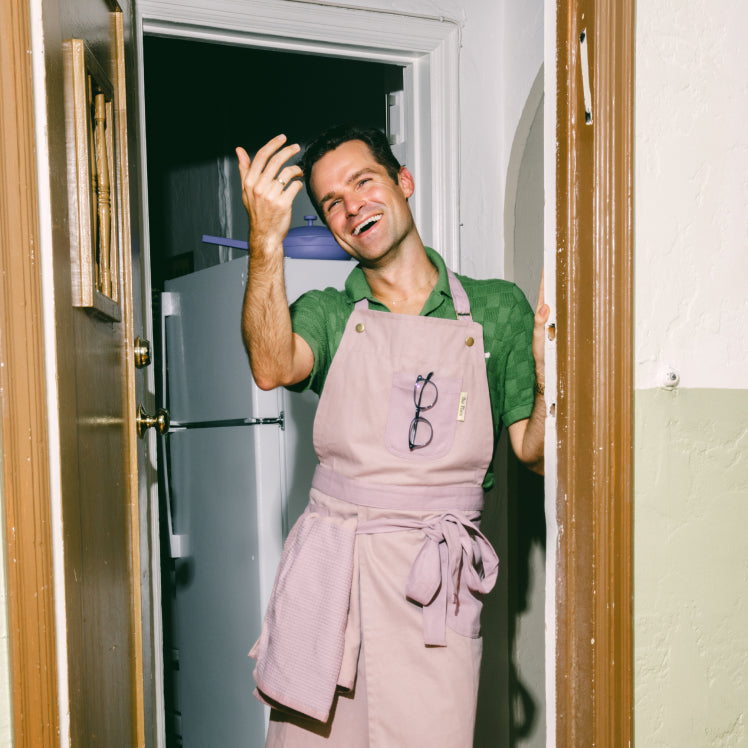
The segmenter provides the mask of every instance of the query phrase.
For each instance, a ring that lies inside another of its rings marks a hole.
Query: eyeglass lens
[[[438,390],[435,384],[431,379],[433,372],[431,372],[425,377],[418,375],[413,392],[415,408],[415,416],[410,423],[409,432],[409,449],[412,450],[425,447],[430,443],[433,437],[433,428],[430,422],[420,415],[422,411],[430,409],[435,405],[438,398]]]
[[[426,377],[418,376],[414,388],[414,402],[417,410],[426,410],[432,408],[436,403],[438,396],[438,391],[436,385],[431,379],[433,372],[430,372]]]

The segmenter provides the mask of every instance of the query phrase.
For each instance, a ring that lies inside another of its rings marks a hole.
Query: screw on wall
[[[665,389],[672,390],[679,386],[680,380],[679,374],[673,368],[668,368],[662,375],[661,379],[662,385]]]

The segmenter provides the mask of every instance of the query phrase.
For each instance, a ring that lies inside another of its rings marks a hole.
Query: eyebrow
[[[374,172],[374,168],[367,166],[350,175],[345,182],[346,185],[350,184],[365,174]],[[335,193],[334,191],[330,191],[318,200],[320,206],[324,206],[324,204],[334,197]]]

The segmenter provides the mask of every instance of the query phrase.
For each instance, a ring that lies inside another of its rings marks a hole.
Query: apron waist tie
[[[466,518],[447,512],[428,520],[400,518],[384,518],[360,523],[356,534],[368,534],[416,529],[421,529],[426,537],[411,567],[405,589],[405,596],[423,606],[423,623],[424,643],[428,646],[446,646],[446,621],[450,603],[455,607],[454,614],[458,615],[462,585],[467,589],[465,593],[486,594],[492,589],[497,579],[499,562],[498,556],[486,537],[475,524]],[[451,585],[452,601],[448,600],[447,591]]]

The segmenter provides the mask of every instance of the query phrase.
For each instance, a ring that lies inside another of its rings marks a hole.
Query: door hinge
[[[404,91],[397,91],[386,94],[386,130],[389,144],[392,146],[401,144],[405,142],[404,103]]]

